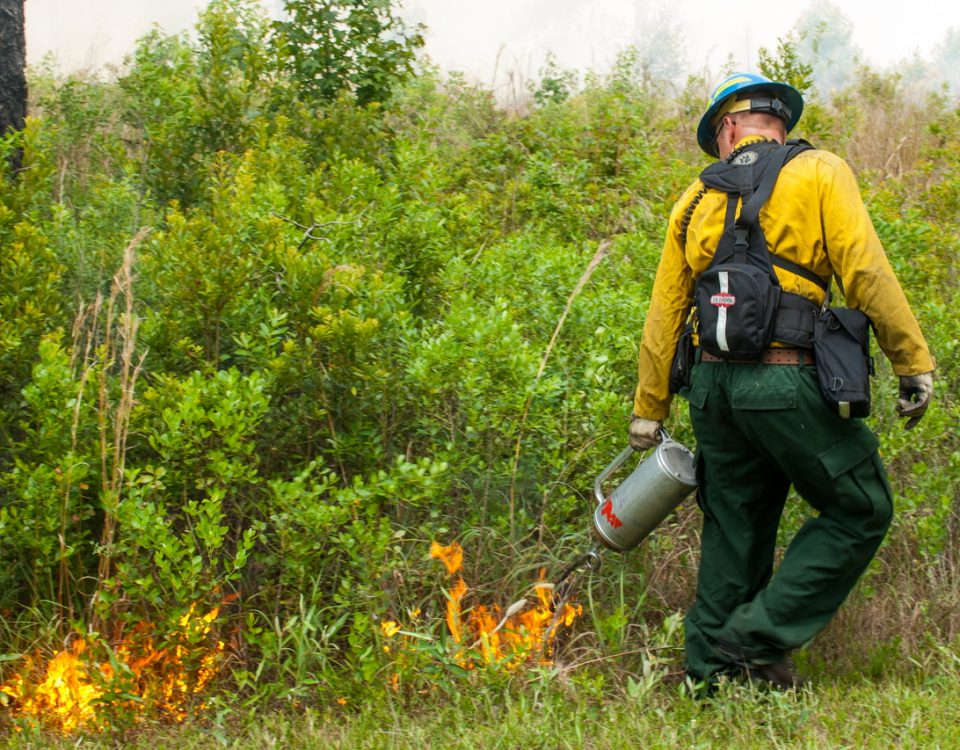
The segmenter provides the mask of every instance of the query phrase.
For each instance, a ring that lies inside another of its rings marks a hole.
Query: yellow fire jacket
[[[934,362],[912,311],[891,267],[863,203],[855,177],[846,162],[830,152],[807,149],[785,165],[766,204],[758,216],[771,252],[811,270],[826,281],[835,275],[843,285],[846,304],[867,314],[873,323],[880,348],[889,359],[896,375],[914,375],[934,370]],[[688,207],[705,186],[698,180],[687,189],[672,210],[641,341],[638,366],[639,380],[634,403],[634,415],[658,421],[668,416],[671,399],[668,388],[669,371],[679,337],[691,308],[695,280],[709,265],[722,233],[728,195],[712,188],[705,191],[691,215],[684,244],[681,224]],[[784,290],[808,297],[821,305],[825,292],[808,280],[775,266],[776,273]],[[741,142],[763,139],[753,136]]]

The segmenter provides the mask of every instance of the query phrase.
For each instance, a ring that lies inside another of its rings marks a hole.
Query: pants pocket
[[[831,482],[839,504],[847,514],[861,517],[868,516],[870,529],[885,531],[892,519],[893,503],[892,493],[878,452],[879,442],[875,435],[865,427],[817,456]]]
[[[796,409],[798,401],[796,384],[790,383],[781,383],[779,384],[758,384],[740,385],[734,389],[731,395],[731,405],[733,409],[744,411],[763,411]]]

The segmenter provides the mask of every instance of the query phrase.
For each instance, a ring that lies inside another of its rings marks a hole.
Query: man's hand
[[[908,418],[904,429],[912,429],[920,420],[927,410],[933,394],[933,372],[907,376],[901,376],[899,380],[899,398],[897,406],[897,413],[902,417]]]
[[[632,448],[637,451],[643,451],[648,449],[660,442],[661,438],[659,432],[663,426],[661,421],[645,419],[634,415],[631,420],[629,428],[629,443]]]

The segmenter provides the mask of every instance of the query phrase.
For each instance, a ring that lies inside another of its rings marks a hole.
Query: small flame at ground
[[[135,713],[153,712],[180,722],[186,717],[188,703],[200,693],[215,675],[225,646],[220,640],[209,646],[206,639],[219,612],[218,607],[201,616],[196,616],[192,607],[179,621],[181,632],[174,634],[171,645],[156,647],[146,625],[141,625],[115,649],[111,661],[95,664],[85,658],[92,649],[83,638],[78,638],[66,649],[56,655],[43,666],[37,657],[28,657],[22,670],[0,688],[0,692],[16,717],[31,718],[69,733],[79,729],[102,728],[105,722],[101,714],[107,706]]]
[[[582,612],[582,606],[563,603],[558,611],[554,606],[552,585],[544,580],[545,571],[541,569],[539,582],[534,586],[536,601],[532,603],[522,600],[514,603],[504,612],[499,605],[478,604],[467,610],[465,619],[462,603],[470,588],[459,574],[447,593],[446,622],[454,643],[466,645],[472,652],[478,649],[484,663],[505,663],[512,668],[534,659],[542,663],[550,663],[555,639],[561,627],[569,628]],[[463,550],[457,541],[445,547],[434,541],[431,547],[431,556],[442,561],[450,575],[458,574],[462,566]],[[469,656],[464,660],[469,664]]]

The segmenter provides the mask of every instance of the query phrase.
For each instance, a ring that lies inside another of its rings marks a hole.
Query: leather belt
[[[791,348],[771,348],[764,351],[757,360],[725,359],[713,355],[708,352],[701,350],[700,355],[700,362],[725,362],[739,364],[791,365],[811,365],[815,363],[814,353],[811,349]]]

